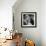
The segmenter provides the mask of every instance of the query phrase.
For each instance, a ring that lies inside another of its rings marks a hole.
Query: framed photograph
[[[21,12],[21,27],[37,27],[37,16],[36,18],[37,14],[36,12]]]

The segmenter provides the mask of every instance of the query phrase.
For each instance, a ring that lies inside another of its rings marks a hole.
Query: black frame
[[[37,27],[37,12],[21,12],[21,26],[22,28],[33,27],[31,28]],[[35,14],[35,26],[23,26],[22,23],[22,18],[23,14],[32,14],[30,13]]]

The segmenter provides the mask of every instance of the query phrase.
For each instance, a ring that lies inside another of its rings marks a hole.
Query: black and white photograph
[[[21,26],[24,27],[36,27],[36,23],[37,25],[36,20],[36,12],[22,12],[21,15]]]

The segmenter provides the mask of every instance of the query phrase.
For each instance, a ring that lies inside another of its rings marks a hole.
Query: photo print
[[[21,15],[21,27],[36,27],[36,23],[37,25],[36,20],[36,12],[22,12]]]

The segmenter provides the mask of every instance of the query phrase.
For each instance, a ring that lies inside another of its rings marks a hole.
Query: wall
[[[11,34],[10,33],[9,31],[6,32],[4,31],[3,30],[5,29],[2,30],[1,28],[2,26],[4,28],[5,27],[9,29],[10,31],[12,28],[12,22],[13,24],[12,18],[12,14],[13,16],[12,11],[12,7],[16,1],[17,0],[0,0],[0,30],[1,35],[0,33],[0,38],[5,38],[5,34],[6,36]],[[2,34],[1,32],[2,32],[3,31],[3,32]],[[8,38],[9,38],[9,37],[8,36]]]
[[[41,22],[40,20],[41,25],[40,26],[41,34],[42,46],[46,46],[46,0],[42,0],[41,3],[41,20],[40,18]]]
[[[0,0],[0,27],[6,27],[10,29],[12,29],[12,8],[13,4],[17,1],[15,0]]]
[[[41,46],[41,28],[40,30],[41,24],[40,26],[41,22],[40,24],[41,20],[40,21],[41,17],[41,0],[22,0],[23,1],[21,2],[21,0],[19,1],[17,1],[21,3],[18,4],[17,2],[13,7],[13,11],[14,17],[15,22],[14,20],[15,28],[15,30],[18,30],[18,32],[22,32],[23,34],[24,39],[27,39],[25,38],[33,40],[35,42],[36,46]],[[35,28],[22,28],[21,25],[21,12],[37,12],[37,27]],[[16,7],[16,5],[17,5],[17,6]]]

